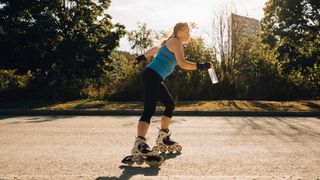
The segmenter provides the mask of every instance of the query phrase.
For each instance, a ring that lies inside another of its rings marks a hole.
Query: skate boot
[[[134,147],[132,148],[131,155],[126,157],[122,160],[122,163],[130,165],[132,165],[135,163],[139,164],[137,165],[142,165],[144,162],[148,164],[150,166],[160,166],[163,161],[163,157],[159,155],[157,151],[151,150],[150,149],[146,142],[147,141],[143,138],[137,137],[135,140]]]
[[[153,147],[153,150],[163,153],[166,153],[167,150],[170,153],[175,153],[173,152],[180,153],[182,149],[182,148],[183,147],[176,142],[170,139],[171,133],[169,130],[170,129],[163,129],[165,130],[160,129],[159,132],[156,142],[156,146]]]

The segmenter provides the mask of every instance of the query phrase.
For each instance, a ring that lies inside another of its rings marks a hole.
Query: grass
[[[176,109],[178,111],[289,111],[320,111],[320,100],[309,100],[287,101],[258,101],[236,100],[221,100],[217,101],[189,101],[177,102]],[[22,109],[45,110],[139,110],[143,109],[143,102],[114,102],[106,100],[97,100],[90,99],[86,100],[62,101],[58,102],[27,100],[21,100],[12,102],[0,102],[0,109]],[[162,111],[164,108],[160,103],[157,109]]]

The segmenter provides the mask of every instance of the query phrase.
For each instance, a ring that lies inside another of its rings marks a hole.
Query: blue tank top
[[[174,53],[173,53],[168,49],[166,45],[163,45],[159,50],[155,57],[154,58],[147,66],[147,67],[152,69],[156,72],[161,76],[163,80],[173,72],[175,67],[177,64],[176,59]]]

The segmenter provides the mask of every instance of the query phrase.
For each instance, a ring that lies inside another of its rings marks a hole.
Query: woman
[[[174,27],[172,34],[167,40],[162,43],[160,47],[155,47],[134,59],[131,63],[136,64],[143,60],[147,60],[148,58],[155,57],[145,68],[142,73],[142,77],[144,88],[144,110],[138,124],[137,135],[132,151],[132,155],[136,157],[141,156],[150,156],[157,155],[159,150],[163,153],[167,151],[171,152],[175,151],[180,152],[182,148],[178,143],[170,139],[169,126],[175,106],[174,101],[166,86],[163,81],[172,73],[176,65],[179,65],[182,69],[191,70],[208,70],[211,66],[210,62],[202,64],[198,63],[194,63],[186,60],[184,54],[183,44],[187,43],[190,37],[190,30],[187,23],[177,23]],[[158,100],[165,105],[165,109],[161,118],[161,128],[158,137],[156,141],[157,145],[153,150],[150,150],[149,146],[147,145],[145,137],[149,127],[151,118],[155,113],[157,102]]]

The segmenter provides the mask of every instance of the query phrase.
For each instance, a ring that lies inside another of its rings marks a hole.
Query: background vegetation
[[[111,23],[111,16],[107,14],[111,1],[101,0],[97,3],[87,0],[44,0],[32,2],[26,1],[0,0],[0,100],[9,100],[24,98],[59,100],[86,98],[104,98],[120,101],[137,101],[142,100],[142,87],[140,75],[147,62],[134,66],[130,65],[129,61],[136,55],[115,50],[119,45],[119,40],[127,34],[133,49],[139,55],[168,35],[166,31],[156,32],[143,23],[139,23],[137,29],[126,33],[125,26]],[[261,22],[261,35],[244,38],[239,42],[223,39],[229,35],[227,25],[213,24],[215,30],[210,34],[217,39],[212,45],[205,44],[202,37],[193,37],[185,47],[186,59],[196,62],[210,62],[214,64],[219,80],[218,84],[212,85],[207,72],[181,70],[179,66],[165,82],[177,101],[187,101],[228,99],[267,100],[319,99],[320,85],[320,4],[318,0],[269,0],[264,7],[265,16]],[[230,43],[237,43],[237,49],[231,52],[228,48]],[[227,12],[216,17],[221,20],[227,19]],[[196,28],[196,24],[191,24],[191,28]]]

